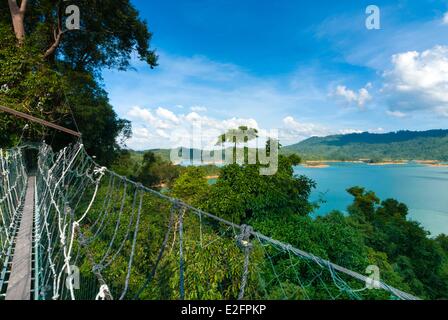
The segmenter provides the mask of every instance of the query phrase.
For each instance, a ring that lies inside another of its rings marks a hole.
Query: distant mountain
[[[132,155],[134,156],[136,160],[140,161],[143,160],[143,154],[149,151],[160,157],[163,161],[171,161],[171,149],[150,149],[148,150],[140,151],[136,151],[130,150]],[[184,152],[188,153],[182,157],[187,161],[187,159],[193,159],[194,155],[194,151],[195,152],[200,155],[201,154],[201,150],[200,149],[196,149],[184,148]]]
[[[129,150],[134,158],[135,160],[141,162],[143,159],[144,154],[149,151],[154,153],[155,155],[160,157],[163,161],[170,161],[170,156],[171,150],[169,149],[151,149],[147,150],[139,151]]]
[[[313,137],[293,145],[287,146],[282,149],[282,153],[287,154],[297,153],[305,160],[348,160],[369,159],[374,161],[391,160],[435,160],[448,161],[448,130],[430,130],[428,131],[401,131],[382,134],[367,133],[369,132],[343,135],[335,135],[324,137]]]

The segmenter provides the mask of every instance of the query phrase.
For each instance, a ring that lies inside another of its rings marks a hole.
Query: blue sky
[[[153,35],[152,45],[160,55],[159,66],[153,71],[135,58],[133,65],[135,70],[124,72],[109,70],[104,72],[104,81],[113,105],[120,116],[132,120],[134,136],[128,143],[129,147],[136,149],[177,146],[186,143],[192,133],[192,128],[200,122],[201,134],[211,141],[216,133],[243,124],[251,125],[262,131],[278,129],[282,144],[294,143],[308,137],[361,131],[382,132],[404,129],[421,130],[436,128],[447,128],[448,116],[448,1],[425,0],[419,1],[325,1],[203,0],[189,1],[132,0],[142,17],[147,20]],[[369,30],[365,27],[366,7],[371,4],[378,6],[381,13],[381,30]]]

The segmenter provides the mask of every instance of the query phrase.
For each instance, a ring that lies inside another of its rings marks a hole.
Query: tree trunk
[[[27,0],[22,0],[20,8],[17,4],[17,0],[8,0],[12,21],[13,26],[16,37],[20,44],[21,43],[22,43],[25,37],[25,33],[24,18],[26,10]]]

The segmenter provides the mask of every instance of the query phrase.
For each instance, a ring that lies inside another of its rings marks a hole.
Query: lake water
[[[408,218],[419,222],[433,235],[444,233],[448,234],[448,167],[433,167],[417,164],[373,166],[365,164],[349,163],[332,163],[326,168],[310,168],[299,166],[294,168],[295,173],[305,175],[316,181],[317,187],[312,196],[312,200],[316,200],[320,197],[327,200],[315,214],[323,215],[335,209],[345,212],[348,205],[352,203],[353,198],[345,190],[353,186],[360,186],[375,192],[380,199],[393,198],[406,204],[409,208]]]

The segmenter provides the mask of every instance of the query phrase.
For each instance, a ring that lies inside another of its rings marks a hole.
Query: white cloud
[[[191,112],[187,114],[175,114],[170,110],[163,108],[158,108],[153,112],[143,107],[135,106],[129,111],[127,115],[133,122],[133,137],[126,143],[130,148],[138,150],[158,148],[174,148],[179,146],[210,149],[214,148],[219,136],[228,130],[244,126],[257,129],[259,133],[260,139],[270,136],[270,130],[261,128],[255,119],[249,118],[240,118],[234,117],[222,120],[199,114],[196,112]],[[314,136],[324,136],[336,134],[341,134],[360,133],[366,130],[354,129],[335,129],[316,123],[297,121],[293,116],[288,116],[282,119],[282,126],[278,128],[279,138],[282,144],[286,145],[298,142]],[[372,132],[380,132],[385,131],[381,128],[367,130]],[[165,121],[168,114],[170,118],[177,119],[177,124],[173,121]]]
[[[360,89],[357,93],[353,90],[349,89],[345,86],[341,85],[337,86],[337,87],[334,93],[336,95],[342,97],[349,103],[355,103],[361,108],[365,106],[366,102],[371,101],[372,97],[367,89],[371,87],[371,83],[368,83],[365,87]]]
[[[133,137],[126,143],[130,148],[138,150],[156,148],[173,148],[181,146],[203,148],[213,148],[217,141],[219,136],[227,131],[244,125],[258,130],[263,133],[255,119],[232,118],[221,120],[201,115],[196,112],[191,112],[187,114],[175,114],[170,110],[163,108],[156,108],[155,116],[150,110],[145,108],[136,106],[131,109],[127,115],[133,122]]]
[[[366,88],[362,88],[359,90],[357,102],[360,107],[363,107],[367,101],[371,100],[372,98],[367,89]]]
[[[291,134],[297,138],[307,138],[313,136],[318,136],[327,135],[329,131],[322,126],[311,123],[304,123],[296,121],[292,116],[288,116],[283,119],[283,123],[286,130]]]
[[[386,110],[386,114],[392,117],[399,118],[403,118],[407,116],[407,114],[403,112],[399,111],[394,111]]]
[[[202,106],[194,106],[190,108],[191,111],[196,112],[206,112],[207,110],[207,108]]]
[[[340,96],[345,98],[348,102],[352,102],[356,100],[357,98],[357,96],[355,92],[346,88],[345,86],[338,86],[336,89],[336,94]]]
[[[448,25],[448,13],[447,11],[444,15],[443,20],[442,18],[442,23],[446,25]]]
[[[373,133],[384,133],[385,131],[385,129],[381,127],[377,127],[379,128],[369,129],[368,132]]]
[[[360,133],[364,132],[363,130],[351,129],[342,129],[341,131],[340,129],[338,133],[343,135],[356,133]]]
[[[169,139],[170,137],[170,135],[169,134],[165,132],[165,130],[160,129],[156,129],[156,135],[160,136],[162,138]]]
[[[284,128],[281,131],[280,137],[283,144],[287,144],[296,143],[305,139],[315,136],[320,137],[324,136],[341,134],[343,135],[355,133],[361,133],[366,131],[373,132],[380,132],[385,131],[381,128],[367,130],[353,129],[333,129],[319,124],[311,123],[300,122],[296,120],[291,116],[288,116],[283,119]]]
[[[158,116],[164,119],[171,121],[175,123],[179,123],[179,119],[178,118],[174,113],[167,109],[160,107],[158,109],[157,107],[156,113]]]
[[[170,110],[162,108],[158,108],[155,113],[145,108],[136,106],[131,109],[127,115],[133,122],[133,137],[129,140],[127,144],[130,148],[138,150],[157,148],[173,148],[181,146],[209,149],[213,149],[219,136],[227,131],[244,125],[258,130],[261,139],[270,135],[270,129],[262,129],[254,118],[240,118],[234,117],[222,120],[199,114],[196,112],[191,112],[187,114],[172,114],[170,117],[177,119],[177,123],[172,121],[166,122],[166,116],[172,113]],[[324,136],[334,134],[345,134],[362,132],[362,130],[356,129],[332,129],[319,124],[307,122],[299,122],[291,116],[288,116],[283,119],[281,128],[278,128],[279,138],[284,145],[295,143],[314,136]],[[165,111],[160,112],[161,109]]]
[[[367,130],[353,129],[342,129],[337,131],[338,134],[346,135],[347,134],[362,133],[366,132],[373,133],[384,133],[385,131],[383,128],[379,127],[377,128],[372,128]]]
[[[165,129],[170,127],[169,123],[153,115],[149,110],[141,108],[137,106],[133,106],[130,110],[127,115],[129,117],[136,120],[143,121],[155,128],[161,129]]]
[[[444,116],[448,116],[448,46],[436,46],[431,49],[422,52],[412,51],[397,54],[392,57],[393,68],[383,74],[386,80],[383,92],[387,94],[390,111],[394,112],[429,111]]]
[[[153,123],[156,119],[149,110],[143,109],[137,106],[135,106],[131,108],[131,109],[128,113],[129,116],[134,118],[139,119],[139,118],[147,122]]]

